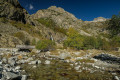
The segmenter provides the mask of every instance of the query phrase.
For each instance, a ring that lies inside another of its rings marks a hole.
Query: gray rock
[[[37,61],[31,61],[30,64],[34,64],[33,65],[37,64]]]
[[[69,53],[65,52],[64,53],[60,53],[59,58],[62,59],[67,59],[65,58],[71,57]]]
[[[79,70],[80,66],[77,66],[73,68],[76,70]]]
[[[19,64],[24,64],[25,62],[25,60],[20,60],[16,63]]]
[[[12,66],[15,66],[16,62],[14,57],[12,57],[8,59],[8,63]]]
[[[0,61],[0,65],[2,65],[2,61]]]
[[[45,64],[50,64],[51,63],[48,59],[47,61],[46,59]]]
[[[27,80],[27,75],[22,75],[22,79],[20,80]]]
[[[74,54],[77,56],[81,55],[80,54],[80,52],[75,52]]]
[[[117,76],[115,76],[115,80],[120,80],[120,78]]]
[[[5,74],[3,75],[5,75],[7,79],[19,79],[20,76],[17,74],[10,72],[5,72]]]
[[[4,59],[3,57],[2,62],[7,63],[7,59],[5,57]]]
[[[38,60],[37,63],[40,64],[41,62],[42,61]]]
[[[120,57],[112,56],[114,55],[105,54],[101,54],[93,57],[96,59],[97,59],[108,62],[109,63],[116,63],[120,64]]]
[[[20,70],[21,67],[20,66],[16,66],[15,69],[16,70]]]

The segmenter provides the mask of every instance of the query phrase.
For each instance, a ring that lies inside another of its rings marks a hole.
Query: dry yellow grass
[[[19,55],[17,56],[19,60],[23,58],[23,56],[21,55]]]

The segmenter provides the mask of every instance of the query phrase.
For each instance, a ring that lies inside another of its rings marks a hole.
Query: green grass
[[[81,63],[85,62],[83,63],[94,63],[94,60],[86,59],[80,59],[76,61],[80,61]]]

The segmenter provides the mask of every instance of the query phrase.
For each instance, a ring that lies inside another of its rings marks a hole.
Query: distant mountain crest
[[[53,10],[58,12],[62,12],[61,13],[66,11],[63,9],[64,8],[53,6],[52,6],[47,9]]]
[[[108,20],[107,19],[103,17],[96,17],[98,18],[94,18],[93,22],[100,22]]]

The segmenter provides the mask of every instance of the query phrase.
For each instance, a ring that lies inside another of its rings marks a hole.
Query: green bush
[[[55,44],[53,41],[49,40],[40,40],[42,41],[38,41],[36,45],[36,48],[40,50],[46,50],[53,49]]]
[[[67,36],[68,36],[67,40],[64,41],[64,46],[66,47],[70,47],[80,50],[78,49],[82,49],[83,45],[84,37],[80,35],[77,31],[72,28],[69,28],[68,31]]]
[[[94,37],[92,37],[86,36],[84,40],[84,48],[89,49],[93,49],[98,48],[98,43],[96,38]]]

